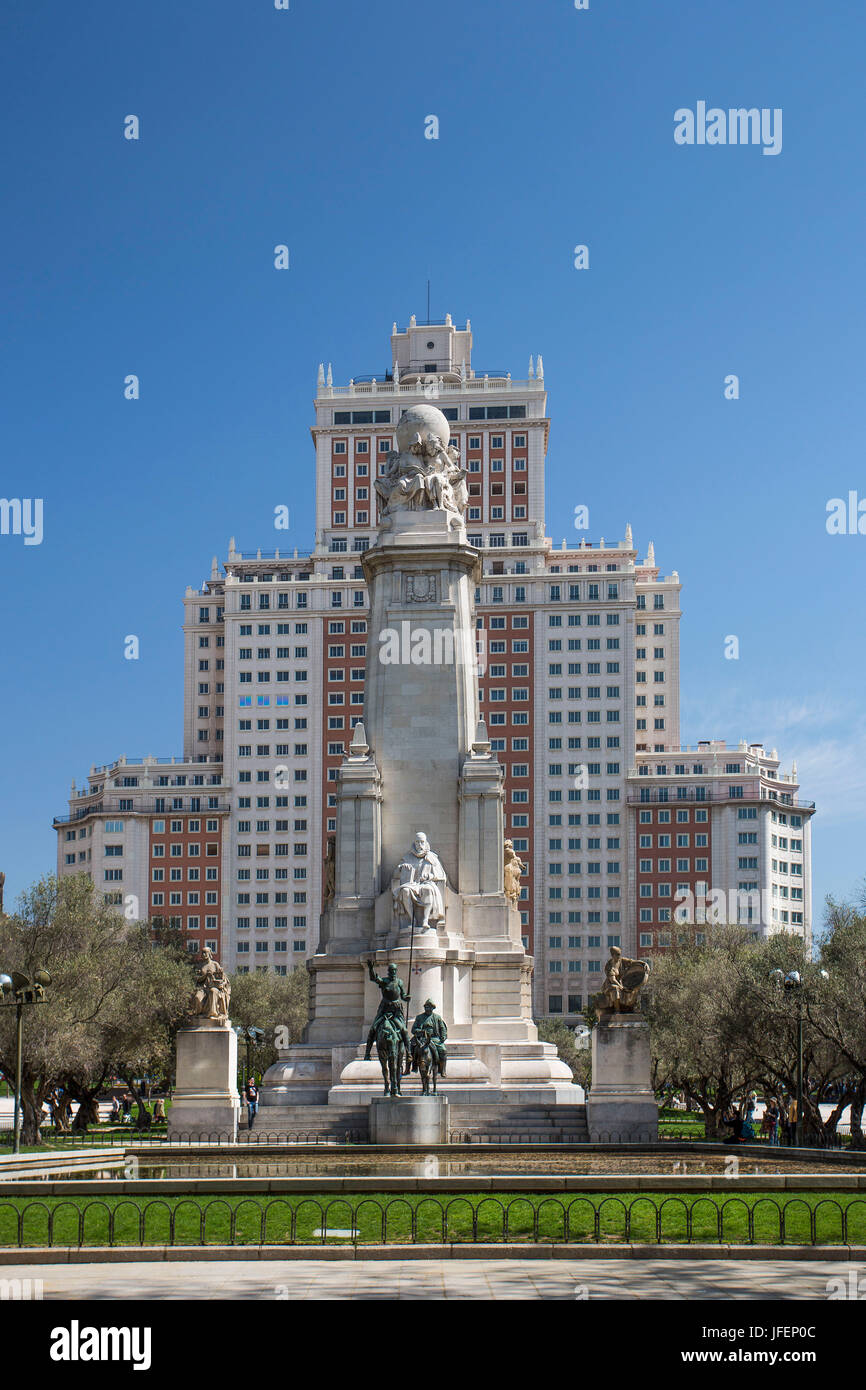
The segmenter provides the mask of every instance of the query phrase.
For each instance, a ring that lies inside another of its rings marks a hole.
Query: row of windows
[[[656,838],[656,843],[659,848],[670,849],[672,843],[671,834],[659,834]],[[638,845],[641,850],[651,848],[653,844],[653,835],[641,834],[638,838]],[[686,834],[676,834],[675,841],[676,848],[685,848],[690,845],[691,837],[687,832]],[[694,840],[695,848],[706,848],[708,844],[708,833],[695,833]]]
[[[569,994],[567,997],[567,1010],[568,1014],[576,1014],[581,1012],[583,1008],[583,996],[579,994]],[[548,995],[548,1013],[552,1015],[563,1014],[563,997],[560,995]]]
[[[350,606],[347,594],[345,603],[342,591],[332,591],[330,598],[330,608],[337,609]],[[308,593],[300,590],[294,596],[294,607],[300,610],[309,608]],[[239,611],[246,612],[253,610],[252,595],[247,592],[240,595]],[[352,607],[363,608],[366,604],[365,590],[360,589],[352,593]],[[259,593],[257,606],[260,611],[268,611],[271,607],[269,592]],[[277,596],[278,601],[276,607],[280,609],[290,609],[290,594],[281,592]],[[345,524],[345,513],[334,513],[334,524]],[[199,661],[198,671],[206,671],[210,668],[208,661]],[[219,659],[216,664],[216,669],[224,670],[224,662]]]
[[[184,868],[170,868],[167,881],[176,882],[184,881]],[[196,882],[200,880],[201,872],[197,866],[191,866],[186,869],[186,880]],[[151,871],[151,877],[154,882],[163,882],[166,878],[165,868],[155,866]],[[207,869],[205,875],[206,881],[218,881],[218,870]]]
[[[596,949],[602,947],[602,937],[598,935],[589,935],[586,939],[586,949]],[[583,937],[568,935],[567,940],[567,948],[570,950],[583,948]],[[559,935],[548,936],[548,949],[553,950],[563,949],[563,938]],[[607,935],[606,944],[608,948],[621,946],[621,935]]]
[[[656,860],[646,859],[639,860],[639,872],[643,874],[658,874],[671,872],[672,860],[668,858],[660,858]],[[675,871],[679,873],[698,872],[708,872],[708,859],[704,857],[696,857],[693,861],[688,858],[677,858]],[[640,896],[653,896],[652,886],[644,884],[640,888]],[[660,885],[658,893],[662,896],[668,895],[667,891],[663,892]]]
[[[285,941],[277,941],[273,943],[259,940],[254,943],[256,954],[267,954],[271,948],[276,953],[286,952],[289,944]],[[238,941],[235,947],[239,955],[249,953],[250,945],[249,941]],[[296,939],[292,944],[293,952],[301,953],[306,951],[306,942]]]
[[[566,915],[567,925],[582,925],[584,918],[584,913],[580,910],[569,910]],[[602,913],[598,910],[588,910],[585,914],[586,924],[600,926],[602,921]],[[562,925],[563,919],[563,911],[549,911],[548,921],[551,926]],[[608,910],[605,919],[608,925],[619,923],[621,918],[619,910]]]

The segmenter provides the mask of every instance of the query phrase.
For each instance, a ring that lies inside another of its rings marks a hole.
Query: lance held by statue
[[[411,1042],[406,1026],[402,1005],[410,1003],[410,996],[406,993],[395,964],[389,962],[386,975],[382,978],[374,972],[372,960],[367,960],[369,979],[378,986],[381,992],[380,1004],[367,1038],[364,1061],[370,1061],[373,1044],[375,1044],[382,1069],[386,1095],[400,1095],[400,1077],[405,1067],[407,1075],[411,1068],[410,1056]]]

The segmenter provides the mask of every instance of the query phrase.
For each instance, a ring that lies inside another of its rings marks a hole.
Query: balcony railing
[[[640,794],[627,796],[627,803],[636,805],[647,804],[661,804],[674,806],[686,802],[701,804],[724,801],[740,803],[769,802],[786,808],[815,810],[815,802],[796,798],[785,793],[751,792],[745,789],[742,796],[733,796],[725,789],[712,787],[700,790],[709,794],[698,795],[695,788],[675,788],[669,788],[673,795],[663,795],[664,789],[656,788],[642,788]]]
[[[168,802],[174,799],[172,795],[164,798],[138,799],[133,797],[117,799],[131,799],[134,803],[131,808],[122,808],[118,805],[99,802],[84,808],[77,809],[74,813],[54,816],[53,825],[75,823],[95,814],[109,815],[117,817],[154,814],[169,816],[173,814],[196,815],[204,816],[228,813],[231,808],[229,802],[217,799],[217,806],[202,804],[197,808],[191,808],[187,805],[180,807],[173,807],[168,804],[158,807],[157,800]],[[186,803],[192,798],[204,803],[209,799],[207,795],[200,796],[195,789],[187,789],[186,793],[181,799]]]
[[[516,379],[488,374],[484,376],[477,375],[458,382],[443,382],[439,390],[440,395],[470,392],[522,393],[545,390],[544,378]],[[391,380],[377,379],[373,381],[361,380],[346,386],[336,386],[318,385],[317,396],[323,398],[365,395],[424,395],[425,382],[421,380],[405,384],[401,381],[396,384]],[[420,368],[407,368],[412,375],[435,378],[445,374],[438,371],[426,373]]]

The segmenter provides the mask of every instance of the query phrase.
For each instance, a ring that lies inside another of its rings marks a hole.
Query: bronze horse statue
[[[376,1046],[384,1083],[384,1095],[393,1097],[402,1095],[400,1081],[404,1066],[405,1048],[402,1036],[394,1021],[386,1014],[376,1021]]]
[[[418,1071],[422,1084],[422,1095],[430,1095],[432,1082],[432,1094],[437,1095],[437,1079],[440,1073],[439,1062],[436,1050],[431,1044],[430,1033],[426,1028],[419,1032],[415,1032],[412,1039],[412,1059]]]

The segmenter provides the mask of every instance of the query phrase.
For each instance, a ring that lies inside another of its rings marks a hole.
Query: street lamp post
[[[240,1025],[235,1028],[238,1039],[246,1043],[246,1055],[245,1072],[242,1090],[245,1089],[246,1082],[252,1074],[252,1051],[255,1045],[265,1037],[264,1030],[251,1025]]]
[[[13,1153],[20,1153],[20,1136],[19,1125],[21,1110],[23,1046],[23,1006],[45,1002],[45,989],[52,981],[47,971],[41,970],[36,972],[32,981],[24,974],[14,971],[9,974],[0,974],[0,993],[2,997],[0,1007],[14,1007],[16,1011],[16,1074],[13,1129]]]
[[[797,1000],[797,1037],[795,1146],[802,1146],[803,1130],[804,1054],[804,996],[805,984],[800,971],[793,970],[785,974],[779,969],[774,969],[770,976]],[[822,969],[817,973],[822,980],[829,980],[829,973]]]

